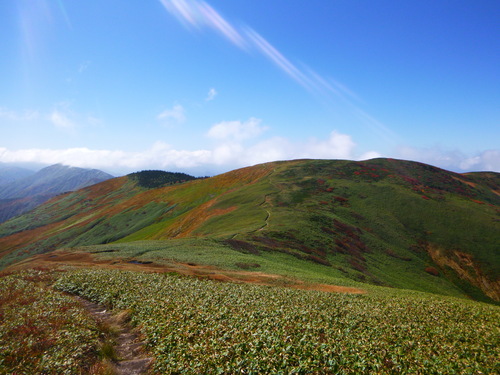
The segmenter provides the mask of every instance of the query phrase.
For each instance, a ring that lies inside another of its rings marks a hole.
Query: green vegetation
[[[147,170],[129,174],[128,176],[131,180],[135,181],[139,186],[144,188],[151,189],[161,187],[166,185],[189,181],[196,178],[185,173],[173,172],[169,172],[158,170]]]
[[[158,262],[174,259],[181,262],[206,264],[231,269],[237,264],[258,264],[263,272],[274,272],[298,278],[332,280],[344,284],[358,282],[423,291],[458,297],[469,297],[491,303],[500,300],[500,262],[499,177],[496,173],[457,174],[419,163],[385,159],[377,159],[364,162],[329,160],[304,160],[269,163],[233,171],[207,179],[199,179],[180,184],[164,185],[169,178],[185,178],[167,172],[147,171],[108,181],[55,199],[27,214],[0,225],[0,268],[15,263],[29,256],[62,248],[91,246],[92,252],[100,251],[95,246],[120,245],[119,251],[107,255],[116,257],[125,256],[125,243],[129,252]],[[155,240],[171,241],[154,250],[146,242]]]
[[[184,373],[282,373],[286,374],[331,373],[345,374],[380,373],[450,374],[465,373],[498,373],[500,369],[498,361],[500,354],[500,308],[490,305],[414,292],[393,290],[382,288],[374,289],[370,295],[344,295],[270,287],[215,282],[165,274],[151,274],[106,270],[82,270],[64,274],[55,285],[60,290],[76,294],[113,308],[130,309],[132,322],[146,334],[148,346],[156,357],[155,368],[161,374]]]
[[[87,313],[79,303],[69,296],[57,292],[47,287],[47,283],[51,282],[53,275],[37,269],[16,274],[0,277],[0,374],[76,374],[89,373],[92,364],[96,362],[96,355],[99,345],[100,334],[96,323]]]
[[[31,212],[0,224],[0,269],[8,266],[47,265],[64,268],[65,272],[34,270],[0,276],[0,373],[25,374],[106,374],[115,358],[112,329],[95,323],[77,302],[61,291],[76,294],[113,309],[126,310],[131,320],[145,336],[158,373],[217,373],[350,374],[367,373],[463,374],[500,373],[500,287],[500,218],[499,173],[456,174],[423,164],[385,159],[362,162],[319,160],[303,160],[263,164],[204,179],[169,172],[143,171],[56,197]],[[199,277],[106,270],[67,270],[67,261],[102,267],[177,271]],[[294,290],[286,287],[339,291],[330,284],[361,289],[367,294],[353,295]],[[270,286],[214,282],[205,279],[253,281]],[[30,256],[55,251],[19,264]]]
[[[146,263],[151,262],[162,265],[172,265],[176,263],[214,266],[222,270],[247,270],[247,265],[253,265],[252,269],[272,275],[280,275],[290,280],[289,282],[300,280],[311,283],[327,283],[338,285],[365,288],[366,285],[346,278],[340,270],[312,262],[306,262],[290,254],[282,252],[262,251],[257,254],[243,248],[237,249],[233,248],[235,242],[204,238],[183,239],[159,241],[143,241],[111,244],[95,246],[77,247],[63,250],[70,251],[81,251],[90,253],[98,260],[114,260],[121,259]]]

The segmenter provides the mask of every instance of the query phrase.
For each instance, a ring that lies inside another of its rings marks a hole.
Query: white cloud
[[[261,163],[272,161],[283,160],[301,157],[294,153],[294,146],[288,139],[281,137],[274,137],[272,138],[261,141],[247,149],[244,156],[244,160],[247,165],[251,165]]]
[[[49,120],[50,120],[52,124],[58,128],[67,130],[76,128],[75,127],[75,123],[71,120],[70,120],[66,114],[59,110],[55,109],[49,116]]]
[[[186,119],[184,107],[178,104],[175,104],[172,109],[167,109],[160,113],[157,117],[158,120],[164,120],[171,123],[171,119],[177,123],[183,123]]]
[[[261,119],[251,118],[247,122],[235,121],[226,121],[216,124],[208,131],[207,136],[213,139],[222,140],[242,141],[243,140],[253,138],[267,130],[267,127],[261,126]]]
[[[476,156],[464,159],[460,164],[460,168],[464,170],[472,170],[491,171],[500,172],[500,150],[488,150],[483,152]]]
[[[348,159],[353,157],[353,151],[356,145],[352,140],[351,136],[332,131],[328,139],[322,141],[314,139],[310,141],[305,145],[303,157],[314,158],[323,158]]]
[[[467,155],[460,151],[456,150],[455,151],[445,150],[439,147],[424,148],[402,147],[396,151],[394,157],[404,159],[418,161],[450,170],[457,171],[489,171],[500,172],[500,150],[489,150],[483,151],[473,156]]]
[[[370,151],[363,153],[359,158],[359,160],[369,160],[371,159],[383,157],[383,155],[375,151]]]
[[[271,161],[310,158],[364,160],[382,156],[378,153],[371,151],[358,155],[355,150],[355,143],[349,135],[333,131],[325,140],[310,140],[306,142],[291,142],[288,138],[278,137],[269,138],[248,145],[244,145],[230,137],[208,149],[188,150],[178,150],[163,142],[157,142],[147,149],[136,152],[120,150],[101,150],[85,148],[51,149],[33,149],[11,150],[0,147],[0,162],[17,162],[51,164],[59,163],[88,168],[97,168],[113,171],[123,171],[130,172],[139,170],[156,168],[168,170],[178,170],[182,171],[199,170],[207,171],[211,174],[227,171],[231,169]],[[429,154],[429,150],[407,149],[393,157],[419,161],[447,169],[462,171],[482,170],[500,172],[500,150],[489,150],[472,157],[467,157],[458,152],[445,154],[434,151]]]
[[[216,95],[218,94],[216,90],[214,89],[216,88],[211,88],[208,93],[207,97],[205,99],[206,101],[210,101],[214,99],[215,99]]]
[[[233,121],[222,122],[213,126],[208,133],[209,137],[218,141],[216,147],[213,151],[214,161],[217,165],[240,166],[251,165],[264,162],[302,158],[343,159],[356,159],[355,149],[356,145],[351,136],[334,131],[324,140],[320,140],[313,138],[304,142],[291,142],[288,138],[277,137],[261,140],[252,144],[248,140],[256,137],[268,128],[260,126],[260,120],[251,117],[247,122]],[[379,154],[372,151],[362,155],[364,156],[379,156]]]
[[[103,169],[111,171],[123,171],[130,172],[138,170],[156,168],[170,170],[180,170],[184,171],[197,170],[206,172],[210,174],[222,172],[236,168],[266,162],[302,158],[343,158],[348,159],[357,157],[354,152],[355,145],[350,136],[334,131],[324,140],[313,139],[305,142],[291,142],[288,138],[278,137],[259,140],[255,138],[266,130],[258,119],[250,118],[247,122],[233,121],[222,122],[213,126],[207,135],[216,141],[211,148],[194,150],[178,150],[163,142],[156,142],[148,149],[136,152],[120,150],[100,150],[85,148],[51,149],[34,149],[12,150],[0,147],[0,162],[32,162],[46,164],[61,163],[74,166]]]
[[[211,151],[203,150],[188,151],[186,150],[176,150],[161,142],[154,144],[151,148],[140,152],[131,152],[120,150],[99,150],[84,148],[54,149],[28,149],[12,151],[5,148],[0,148],[0,161],[8,163],[13,162],[30,163],[53,164],[60,163],[73,166],[88,168],[96,168],[112,170],[125,170],[130,172],[142,169],[159,168],[166,168],[187,169],[211,163]]]

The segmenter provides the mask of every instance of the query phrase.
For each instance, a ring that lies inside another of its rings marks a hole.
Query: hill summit
[[[335,160],[299,160],[267,163],[240,169],[206,179],[192,179],[178,174],[176,183],[166,182],[173,174],[143,172],[109,180],[53,199],[29,213],[0,225],[0,265],[12,265],[30,256],[58,249],[89,253],[96,259],[111,259],[146,263],[179,262],[208,265],[229,269],[252,269],[271,273],[293,275],[301,279],[352,285],[359,282],[471,298],[491,302],[500,300],[500,222],[499,217],[500,175],[494,172],[458,174],[420,163],[389,159],[375,159],[362,162]]]

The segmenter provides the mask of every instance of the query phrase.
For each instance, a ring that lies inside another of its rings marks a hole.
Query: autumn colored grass
[[[110,270],[81,270],[64,274],[55,285],[58,289],[84,297],[112,308],[131,310],[131,322],[140,327],[147,338],[148,347],[155,356],[155,370],[161,374],[190,373],[215,374],[219,373],[348,374],[386,374],[401,373],[424,374],[465,374],[498,373],[500,369],[498,361],[500,354],[500,308],[492,305],[414,292],[378,288],[365,295],[336,294],[243,284],[224,283],[177,276],[170,274],[150,274]]]
[[[73,298],[52,290],[47,285],[54,276],[44,271],[38,270],[32,270],[0,277],[0,374],[88,374],[93,364],[97,362],[96,354],[99,346],[100,333],[97,324]]]
[[[500,302],[500,254],[497,250],[500,237],[498,174],[488,173],[462,175],[419,163],[387,159],[377,159],[363,162],[332,160],[302,160],[268,163],[233,171],[214,177],[154,188],[141,187],[132,177],[123,177],[59,197],[30,213],[0,225],[0,269],[33,255],[62,248],[90,246],[88,251],[100,253],[96,246],[118,245],[118,251],[109,256],[134,256],[146,261],[168,261],[172,259],[188,263],[198,263],[232,269],[237,264],[259,264],[265,272],[301,278],[307,273],[306,278],[343,279],[343,284],[358,282],[471,298],[491,303]]]

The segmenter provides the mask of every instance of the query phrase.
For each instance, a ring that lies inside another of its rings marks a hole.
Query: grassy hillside
[[[69,296],[56,291],[48,287],[55,275],[37,270],[35,270],[0,277],[0,374],[91,374],[90,369],[97,360],[101,335],[98,323],[92,319],[79,303]]]
[[[133,176],[119,178],[55,198],[32,212],[0,225],[0,265],[7,266],[32,255],[62,248],[72,248],[92,252],[94,257],[111,257],[159,262],[177,261],[212,265],[228,269],[254,269],[314,281],[341,283],[347,285],[358,282],[458,296],[466,296],[485,301],[500,300],[500,234],[498,173],[457,174],[419,163],[384,159],[376,159],[365,162],[310,160],[269,163],[241,169],[210,178],[171,185],[146,186]]]
[[[500,307],[466,300],[388,288],[372,287],[368,294],[339,294],[246,284],[224,283],[170,274],[131,272],[117,270],[63,269],[52,271],[38,269],[0,276],[0,347],[0,373],[94,374],[101,375],[112,373],[112,362],[117,360],[112,344],[118,328],[95,320],[72,295],[77,295],[105,307],[118,319],[127,319],[144,338],[149,354],[154,358],[152,374],[194,373],[213,374],[223,373],[346,374],[388,374],[401,373],[424,374],[491,374],[499,372],[500,338],[499,334]]]
[[[257,286],[228,284],[165,275],[104,271],[83,271],[67,275],[58,281],[55,287],[119,309],[133,308],[133,322],[143,327],[150,347],[156,358],[155,369],[161,373],[176,373],[188,369],[200,373],[276,373],[283,371],[290,373],[436,373],[448,374],[468,372],[489,373],[499,369],[496,359],[498,354],[498,307],[469,303],[452,299],[442,299],[423,294],[382,290],[371,295],[342,295]]]

